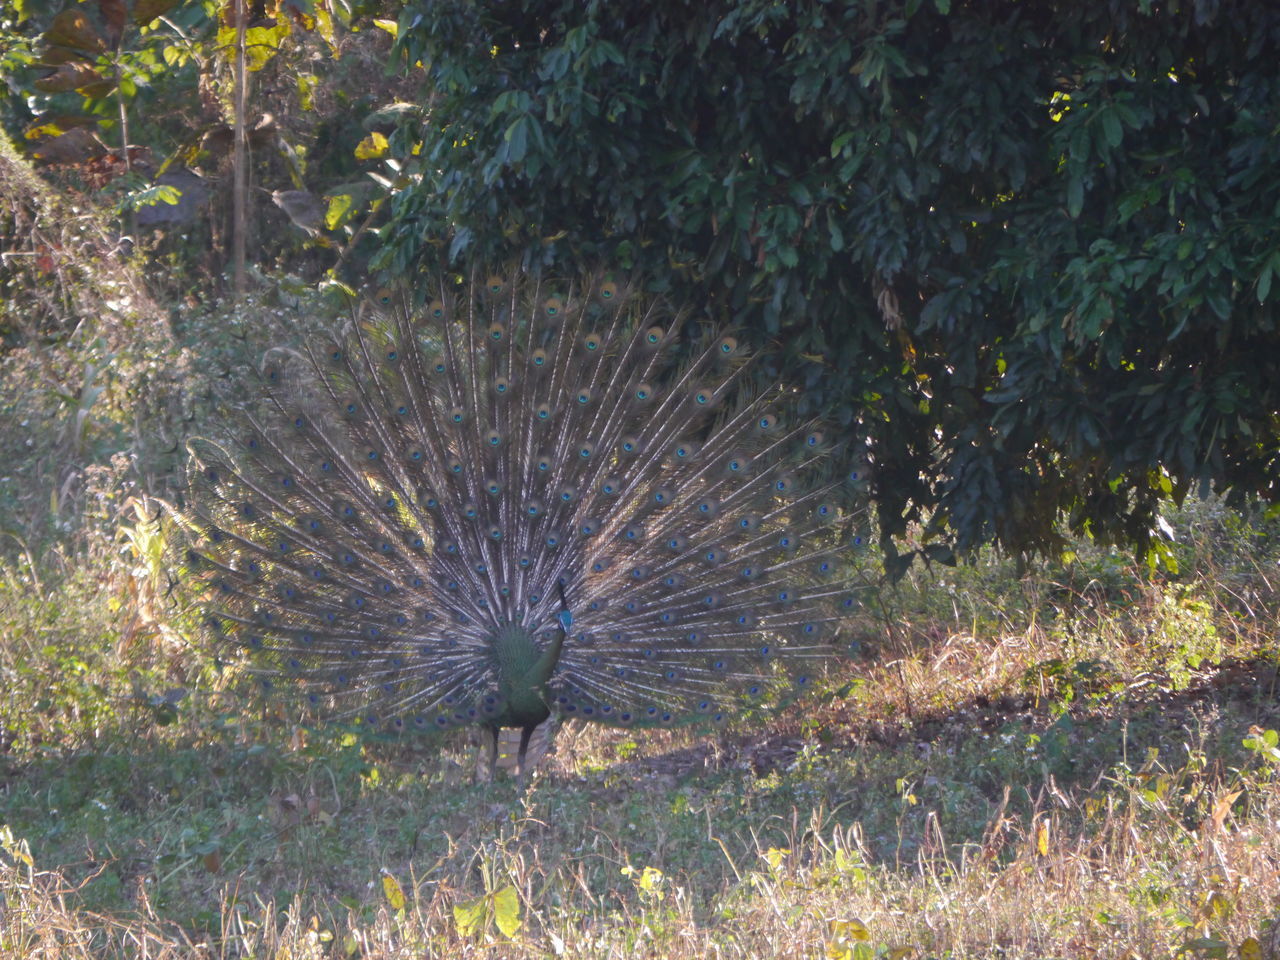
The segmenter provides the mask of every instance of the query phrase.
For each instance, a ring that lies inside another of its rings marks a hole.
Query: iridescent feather
[[[677,323],[657,306],[601,280],[578,289],[493,279],[442,285],[424,308],[381,293],[335,339],[269,351],[262,364],[263,401],[244,410],[231,440],[193,442],[193,502],[183,519],[192,534],[186,564],[207,584],[210,627],[221,645],[240,649],[265,691],[296,689],[315,712],[396,730],[475,724],[530,732],[551,715],[621,725],[723,720],[745,703],[805,688],[839,647],[839,620],[857,601],[849,581],[851,488],[828,480],[829,441],[810,424],[783,428],[777,393],[749,396],[741,347],[727,334],[693,345],[676,342]]]

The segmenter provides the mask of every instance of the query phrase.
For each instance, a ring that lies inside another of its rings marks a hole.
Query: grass
[[[1201,504],[1181,519],[1180,575],[1155,575],[1093,550],[1069,567],[1016,578],[999,560],[916,574],[861,625],[866,656],[820,694],[767,721],[705,737],[692,731],[624,732],[569,726],[523,796],[510,781],[474,785],[467,738],[366,741],[345,730],[307,731],[240,696],[186,638],[190,625],[166,596],[161,543],[142,512],[126,510],[120,538],[51,569],[16,561],[2,571],[3,784],[0,788],[0,955],[38,957],[829,957],[1260,957],[1280,912],[1280,760],[1271,731],[1280,727],[1275,638],[1279,605],[1272,539],[1216,506]]]

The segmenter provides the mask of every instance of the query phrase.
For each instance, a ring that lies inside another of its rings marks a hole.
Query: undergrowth
[[[395,741],[298,726],[283,711],[246,701],[201,648],[165,574],[165,531],[145,499],[121,502],[116,535],[51,563],[17,555],[0,570],[3,784],[0,788],[0,954],[37,957],[792,957],[1261,957],[1277,932],[1268,919],[1280,912],[1276,556],[1274,525],[1197,502],[1174,516],[1176,575],[1081,547],[1072,563],[1021,574],[1000,558],[915,573],[853,628],[866,638],[863,660],[830,678],[825,690],[766,722],[741,722],[718,735],[565,727],[553,755],[521,795],[513,782],[474,783],[472,744],[463,736]]]

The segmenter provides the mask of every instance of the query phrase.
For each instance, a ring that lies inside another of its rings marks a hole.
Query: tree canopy
[[[1150,549],[1161,501],[1203,486],[1276,502],[1280,443],[1274,279],[1279,267],[1280,7],[1251,0],[1036,2],[1009,0],[726,0],[632,4],[559,0],[198,0],[0,4],[0,60],[9,83],[0,120],[73,202],[109,206],[156,266],[147,277],[155,289],[199,298],[218,289],[234,236],[249,235],[253,264],[311,282],[327,270],[361,283],[371,266],[398,278],[447,265],[519,262],[565,272],[611,268],[665,297],[691,320],[735,324],[760,356],[757,380],[791,387],[801,414],[824,417],[845,439],[849,462],[868,457],[891,568],[993,542],[1012,550],[1056,548],[1062,518],[1105,541]],[[5,274],[38,284],[60,261],[60,248],[15,228],[4,234]],[[0,305],[0,333],[75,329]],[[243,110],[232,109],[237,45],[243,41],[249,90]],[[287,219],[290,197],[310,205],[307,223]],[[243,127],[247,158],[236,168],[230,147]],[[233,226],[233,198],[251,214],[246,230]],[[248,174],[240,189],[228,190],[234,168]]]
[[[911,521],[926,523],[921,550],[936,560],[993,540],[1009,549],[1053,549],[1061,517],[1103,540],[1150,548],[1160,500],[1202,485],[1277,500],[1280,361],[1273,282],[1280,269],[1280,8],[1247,0],[1044,2],[923,0],[777,3],[772,0],[630,4],[568,0],[440,0],[404,8],[397,43],[407,69],[424,69],[423,110],[391,139],[401,177],[375,263],[396,273],[430,262],[522,255],[528,263],[602,264],[628,270],[698,316],[733,322],[771,355],[757,373],[801,390],[801,405],[866,442],[889,555]]]

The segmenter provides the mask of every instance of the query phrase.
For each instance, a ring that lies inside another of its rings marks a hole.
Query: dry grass
[[[1265,731],[1280,728],[1275,652],[1277,594],[1271,566],[1233,562],[1162,581],[1107,567],[1106,585],[1043,577],[1012,581],[995,564],[921,580],[890,596],[888,613],[866,624],[867,660],[819,696],[759,726],[744,723],[712,739],[686,731],[636,734],[583,727],[563,730],[554,757],[521,798],[510,782],[473,786],[465,742],[366,743],[344,734],[308,734],[232,700],[200,696],[204,667],[165,642],[138,644],[137,625],[112,617],[112,600],[138,591],[108,578],[34,585],[13,573],[3,600],[6,758],[0,814],[14,832],[0,837],[0,955],[31,957],[594,957],[1059,958],[1266,957],[1280,909],[1280,762],[1266,751]],[[176,703],[160,695],[178,676],[194,692]],[[172,636],[152,621],[149,637]]]
[[[1150,797],[1145,782],[1167,775],[1182,789],[1200,789],[1204,782],[1179,770],[1166,774],[1154,766],[1101,793],[1047,795],[1032,816],[1013,818],[997,810],[981,842],[953,845],[932,818],[916,856],[897,864],[875,863],[856,825],[830,827],[822,802],[788,824],[761,824],[763,833],[783,833],[734,857],[716,891],[693,890],[694,877],[663,873],[651,863],[618,875],[617,888],[604,898],[592,891],[595,855],[565,855],[563,834],[549,839],[538,829],[536,796],[529,801],[529,817],[489,824],[496,842],[454,853],[477,866],[478,882],[417,880],[412,863],[395,879],[405,898],[402,908],[380,882],[360,910],[318,909],[312,897],[300,896],[287,905],[239,902],[232,886],[224,889],[220,940],[201,939],[160,921],[146,902],[127,919],[69,909],[67,882],[57,874],[34,870],[9,854],[0,873],[5,905],[0,934],[6,956],[66,958],[114,956],[325,957],[402,958],[428,956],[752,957],[873,956],[922,957],[1171,957],[1191,943],[1190,956],[1235,956],[1237,947],[1260,935],[1280,896],[1280,833],[1275,828],[1280,799],[1274,780],[1255,785],[1247,814],[1231,814],[1233,788],[1225,785],[1210,799],[1221,815],[1189,827],[1182,820],[1176,792]],[[519,929],[509,941],[488,916],[471,936],[461,936],[455,906],[509,886],[518,898]],[[1077,824],[1076,807],[1091,800],[1105,807]],[[624,845],[606,844],[605,860],[625,861]],[[855,953],[862,935],[871,953]],[[559,851],[552,860],[541,851],[548,845]]]

